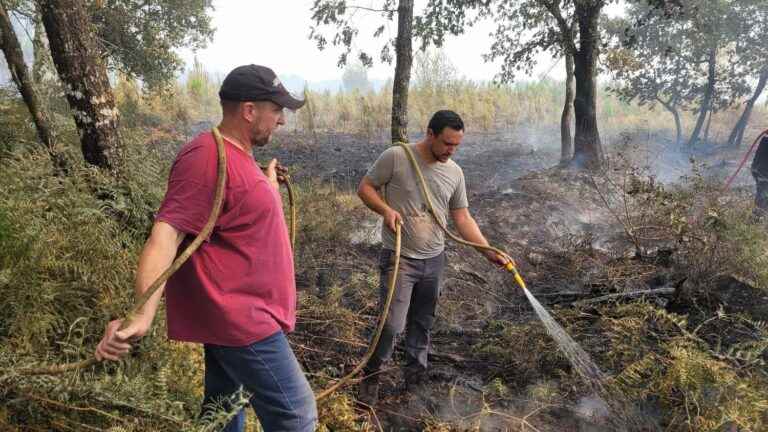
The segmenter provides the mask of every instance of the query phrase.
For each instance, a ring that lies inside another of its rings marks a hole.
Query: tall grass
[[[545,131],[554,137],[559,136],[560,121],[564,100],[564,82],[548,79],[507,84],[471,81],[448,73],[442,82],[438,78],[413,80],[409,95],[409,134],[422,134],[431,115],[439,109],[454,109],[464,118],[468,133],[490,133],[514,131],[517,127]],[[220,81],[207,72],[202,64],[196,62],[186,81],[180,82],[159,94],[142,94],[135,84],[121,79],[117,86],[117,97],[124,121],[130,126],[151,124],[157,130],[172,124],[188,136],[198,131],[199,125],[215,123],[221,117],[217,94]],[[294,113],[288,112],[286,129],[292,132],[315,136],[319,133],[350,133],[381,140],[389,136],[392,94],[391,81],[378,89],[327,91],[304,90],[308,105]],[[607,90],[609,83],[600,84],[597,103],[599,128],[607,144],[624,132],[640,132],[671,142],[675,134],[673,116],[660,106],[649,107],[623,102]],[[740,105],[714,114],[710,130],[710,143],[723,143],[742,111]],[[768,112],[763,105],[755,108],[745,139],[747,143],[768,126]],[[691,131],[696,120],[695,113],[682,112],[683,138]],[[553,144],[559,144],[559,139],[553,139]]]

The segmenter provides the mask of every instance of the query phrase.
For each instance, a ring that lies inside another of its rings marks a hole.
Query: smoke
[[[585,396],[580,399],[573,411],[586,419],[602,423],[610,414],[609,408],[601,398],[596,396]]]
[[[350,233],[350,242],[354,245],[377,245],[381,240],[382,219],[371,214],[367,214],[367,217],[359,221],[357,228]]]

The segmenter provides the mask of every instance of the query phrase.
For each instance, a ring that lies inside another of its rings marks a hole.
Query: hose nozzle
[[[525,283],[514,264],[511,262],[509,262],[505,265],[505,269],[513,274],[514,279],[519,286],[524,290],[528,289],[527,288]]]

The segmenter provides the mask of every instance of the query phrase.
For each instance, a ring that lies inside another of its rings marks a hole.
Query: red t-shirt
[[[294,329],[296,296],[292,251],[282,208],[281,197],[250,155],[225,140],[227,160],[227,178],[223,208],[210,237],[168,281],[166,287],[167,325],[169,339],[229,346],[244,346],[258,341],[280,330],[290,332]],[[187,234],[179,249],[180,253],[202,229],[211,211],[217,175],[217,149],[212,133],[208,132],[198,136],[181,149],[172,167],[165,197],[156,218]]]

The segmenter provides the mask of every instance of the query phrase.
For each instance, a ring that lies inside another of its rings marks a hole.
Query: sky
[[[338,68],[337,61],[342,49],[330,46],[321,52],[309,37],[311,25],[311,7],[314,0],[214,0],[213,23],[215,29],[214,38],[205,49],[194,52],[188,49],[177,50],[189,68],[196,56],[208,71],[221,78],[236,66],[253,63],[269,66],[278,73],[292,90],[301,90],[304,81],[308,81],[311,87],[338,86],[343,70]],[[469,29],[461,36],[447,37],[442,51],[455,66],[459,76],[476,81],[491,81],[500,69],[499,62],[486,63],[481,56],[488,52],[492,41],[489,35],[495,28],[494,22],[484,21]],[[396,21],[388,22],[375,13],[358,12],[354,19],[361,30],[355,45],[376,56],[385,42],[396,35]],[[537,66],[530,76],[522,76],[521,79],[538,79],[545,77],[559,80],[564,78],[562,61],[544,54],[539,57]],[[369,79],[382,82],[393,76],[394,66],[376,61],[368,73]],[[348,0],[349,4],[373,8],[380,7],[382,0]],[[620,1],[605,8],[608,15],[619,14],[623,6]],[[388,24],[384,33],[379,39],[372,38],[372,33],[382,22]],[[0,61],[0,83],[8,80],[8,74],[4,62]],[[419,14],[428,0],[415,0],[414,14]],[[326,37],[333,37],[333,29],[326,28]],[[414,51],[419,46],[415,42]]]
[[[213,24],[216,29],[213,41],[206,49],[193,53],[189,50],[182,50],[181,55],[189,65],[195,56],[209,69],[226,72],[239,65],[251,63],[267,65],[281,75],[298,75],[309,81],[335,80],[341,78],[342,70],[337,67],[337,61],[342,49],[329,47],[322,51],[318,50],[315,43],[308,37],[310,33],[312,0],[255,1],[251,0],[214,0]],[[489,40],[486,35],[490,29],[476,30],[465,36],[448,41],[445,50],[461,73],[472,79],[491,79],[498,67],[482,63],[480,46],[487,47]],[[384,20],[372,13],[360,12],[355,18],[361,29],[357,45],[377,54],[386,39],[396,35],[396,21],[390,22],[385,32],[378,40],[368,37]],[[370,79],[385,79],[391,76],[394,66],[377,62],[368,72]],[[349,3],[361,6],[377,7],[382,1],[359,0]],[[416,0],[416,12],[422,7],[426,0]],[[334,35],[327,31],[328,38]]]
[[[341,49],[330,46],[323,51],[319,51],[314,42],[308,38],[312,23],[310,10],[314,0],[215,0],[214,4],[213,23],[216,29],[213,41],[207,48],[194,53],[188,49],[179,52],[189,65],[195,57],[209,70],[222,75],[238,65],[253,63],[269,66],[281,76],[298,75],[310,83],[340,79],[342,72],[336,65]],[[471,29],[464,35],[447,39],[443,51],[457,68],[459,75],[476,81],[491,80],[500,68],[498,63],[485,63],[481,55],[488,52],[491,42],[489,34],[495,28],[492,22],[485,22]],[[380,39],[374,40],[370,35],[384,20],[374,13],[358,12],[355,19],[361,29],[357,45],[366,49],[373,54],[378,53],[385,40],[396,35],[396,20],[391,22]],[[545,74],[555,79],[563,79],[562,63],[543,55],[538,67],[534,71],[531,78],[538,78]],[[385,80],[393,75],[394,66],[377,62],[368,72],[370,79]],[[350,0],[350,4],[368,7],[380,7],[382,0]],[[426,0],[415,0],[415,11],[417,15],[426,4]],[[606,12],[615,14],[620,6],[614,5]],[[332,29],[325,33],[330,39]]]

